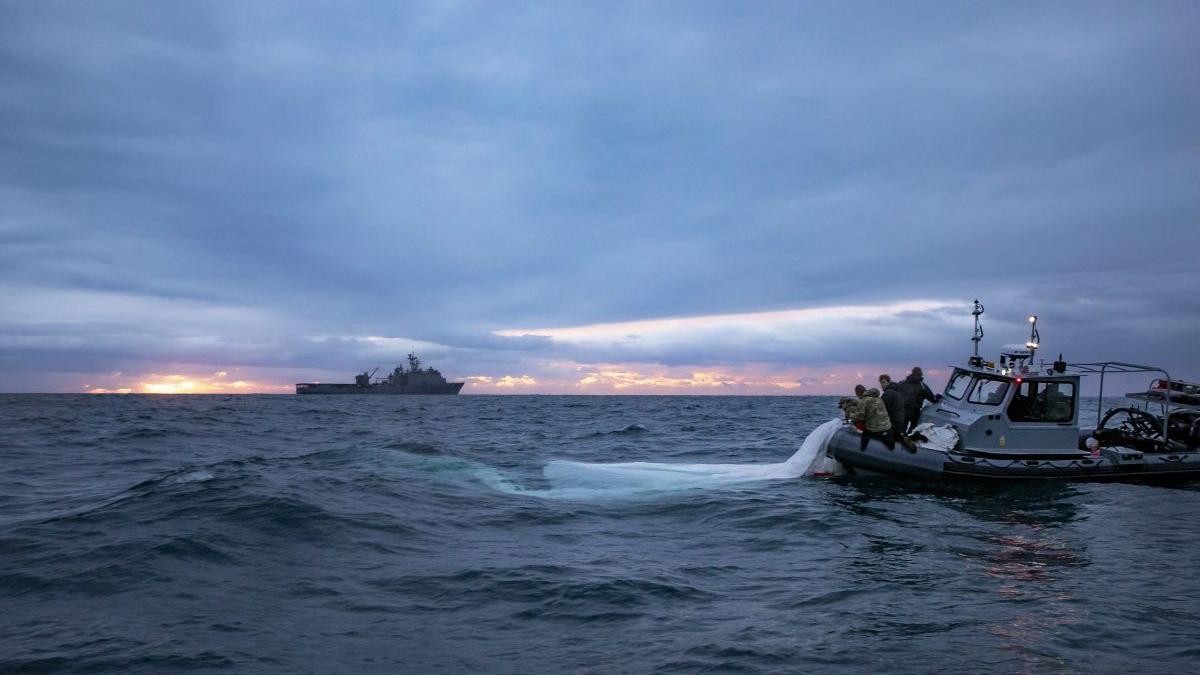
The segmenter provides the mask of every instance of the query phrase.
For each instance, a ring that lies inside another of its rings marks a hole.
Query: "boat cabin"
[[[952,425],[959,434],[961,449],[995,455],[1044,455],[1075,456],[1079,455],[1079,430],[1080,376],[1049,370],[1045,372],[1016,372],[972,364],[965,367],[955,367],[939,402],[924,408],[920,421]]]

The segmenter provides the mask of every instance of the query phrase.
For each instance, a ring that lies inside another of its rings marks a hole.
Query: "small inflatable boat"
[[[976,302],[976,354],[963,366],[956,366],[939,401],[924,408],[909,443],[885,441],[873,436],[864,444],[861,433],[848,423],[833,435],[825,452],[841,464],[848,474],[884,474],[939,481],[1004,481],[1038,479],[1095,480],[1141,480],[1200,479],[1200,385],[1172,379],[1163,368],[1118,362],[1068,364],[1061,359],[1034,368],[1031,361],[1038,346],[1037,317],[1031,317],[1031,338],[1023,347],[1005,346],[998,364],[978,357],[978,343],[983,334],[977,323],[983,307]],[[1143,405],[1103,409],[1105,376],[1117,374],[1162,373],[1147,390],[1126,395]],[[1081,398],[1080,378],[1099,374],[1100,396],[1096,428],[1081,432],[1079,418]]]

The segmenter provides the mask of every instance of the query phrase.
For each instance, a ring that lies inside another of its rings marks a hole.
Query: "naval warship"
[[[409,353],[408,358],[409,369],[405,370],[402,366],[398,366],[384,378],[373,378],[374,374],[378,369],[369,373],[366,372],[356,375],[354,384],[307,383],[296,383],[296,394],[341,394],[392,395],[457,395],[465,382],[448,382],[437,369],[421,367],[420,361],[415,354]]]

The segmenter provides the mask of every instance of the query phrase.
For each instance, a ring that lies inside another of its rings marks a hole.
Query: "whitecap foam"
[[[199,482],[210,480],[214,478],[214,474],[207,471],[199,470],[177,476],[172,482],[176,484]]]

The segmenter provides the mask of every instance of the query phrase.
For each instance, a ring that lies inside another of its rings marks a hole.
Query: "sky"
[[[1200,67],[1200,4],[1193,2],[929,3],[757,2],[81,2],[0,0],[0,392],[289,392],[300,381],[350,382],[354,373],[400,363],[411,350],[471,393],[829,394],[922,364],[935,385],[971,353],[971,300],[985,302],[983,353],[1027,339],[1026,314],[1038,314],[1044,354],[1073,361],[1124,360],[1166,366],[1176,377],[1200,378]]]

